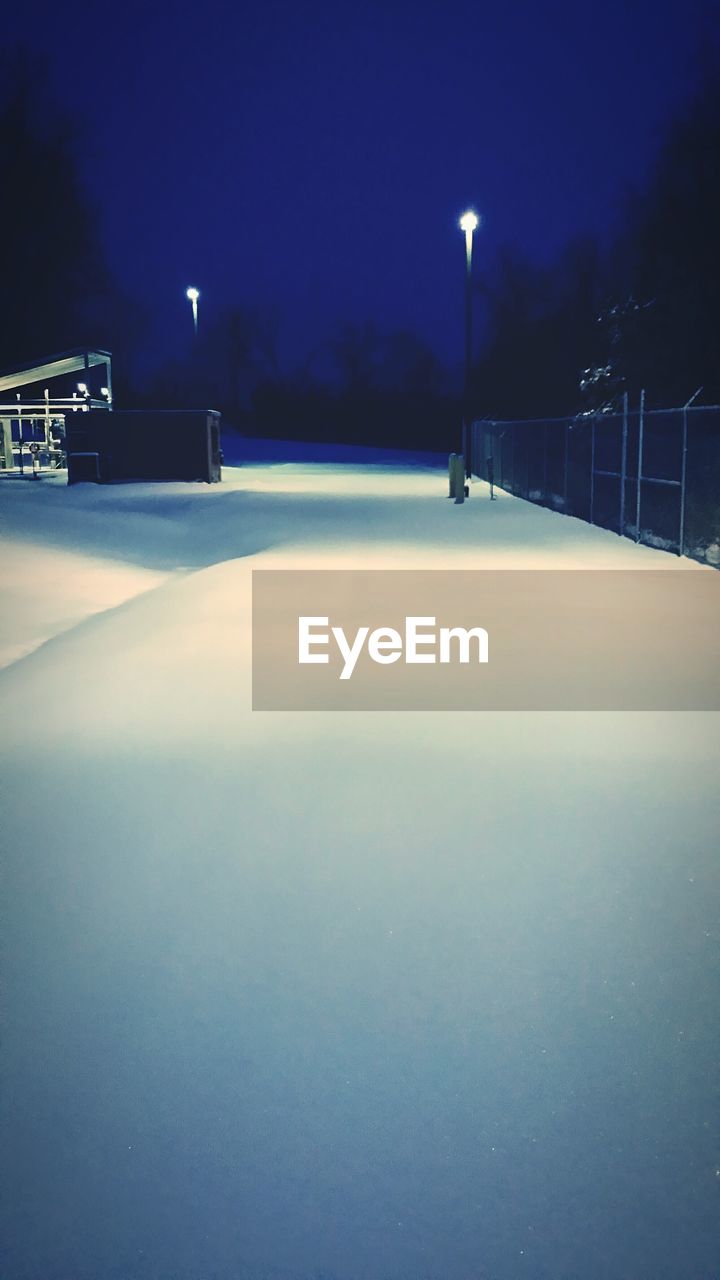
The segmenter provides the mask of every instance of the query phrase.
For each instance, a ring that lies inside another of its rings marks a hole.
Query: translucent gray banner
[[[720,710],[720,575],[711,569],[656,571],[253,571],[253,710]]]

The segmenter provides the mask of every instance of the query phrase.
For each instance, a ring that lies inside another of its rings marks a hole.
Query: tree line
[[[513,249],[501,253],[484,296],[489,341],[475,368],[474,396],[484,415],[502,418],[531,418],[618,407],[625,391],[636,401],[642,388],[654,407],[682,406],[700,386],[704,404],[720,404],[720,314],[717,303],[720,260],[720,77],[717,67],[707,71],[695,98],[667,130],[647,184],[627,200],[621,230],[608,250],[589,237],[569,244],[551,268],[540,269]]]
[[[26,74],[17,52],[0,67],[0,165],[4,190],[0,206],[0,275],[4,300],[0,313],[0,368],[79,345],[109,348],[116,359],[116,400],[124,406],[218,407],[229,425],[260,435],[446,449],[455,439],[460,411],[460,371],[445,368],[427,343],[409,331],[385,333],[372,323],[349,323],[292,371],[282,370],[277,354],[278,315],[242,300],[205,323],[191,351],[161,365],[141,389],[133,373],[136,350],[152,324],[140,305],[124,294],[108,265],[97,216],[81,179],[76,131],[36,88],[38,76]],[[618,406],[625,391],[635,398],[642,387],[654,406],[681,405],[701,386],[703,403],[720,403],[720,321],[716,295],[720,271],[720,76],[717,65],[705,74],[695,98],[669,127],[647,183],[626,202],[620,231],[608,249],[589,236],[568,244],[554,264],[539,266],[514,247],[504,248],[474,288],[483,339],[474,355],[471,386],[473,416],[503,419],[569,415]]]

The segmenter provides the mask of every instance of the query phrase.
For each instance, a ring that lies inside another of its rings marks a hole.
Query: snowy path
[[[444,478],[424,467],[411,471],[394,467],[293,464],[226,469],[222,488],[199,485],[131,485],[106,490],[86,485],[67,490],[63,475],[49,476],[39,485],[6,481],[0,491],[0,526],[9,540],[0,575],[5,605],[0,623],[0,667],[17,660],[90,616],[114,608],[181,573],[265,553],[273,555],[272,564],[482,568],[693,568],[695,564],[646,548],[501,494],[491,506],[484,483],[474,483],[474,499],[459,509],[443,499]]]
[[[717,1001],[718,911],[716,763],[717,716],[688,714],[260,715],[249,712],[249,580],[260,565],[423,567],[691,567],[675,558],[503,496],[492,506],[478,490],[461,510],[443,498],[444,477],[430,471],[297,465],[230,470],[224,486],[12,487],[0,492],[5,521],[4,588],[12,577],[0,686],[4,746],[6,1007],[2,1061],[6,1143],[5,1231],[11,1280],[242,1280],[332,1275],[341,1280],[576,1280],[704,1280],[717,1270]],[[583,1239],[573,1230],[579,1207],[588,1222]]]

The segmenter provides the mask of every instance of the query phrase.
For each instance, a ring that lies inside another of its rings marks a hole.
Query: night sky
[[[201,323],[226,303],[237,301],[276,309],[280,318],[280,352],[286,368],[343,324],[371,319],[382,329],[412,328],[451,364],[461,357],[463,244],[456,217],[470,203],[484,218],[474,262],[481,272],[505,242],[546,260],[573,234],[613,231],[625,192],[647,172],[667,121],[689,95],[709,9],[697,0],[607,0],[602,4],[551,3],[340,4],[272,2],[252,6],[213,0],[187,6],[132,0],[109,8],[70,1],[61,5],[27,3],[3,19],[3,41],[50,55],[56,95],[80,123],[83,171],[100,209],[109,262],[126,289],[150,307],[157,350],[172,346],[192,321],[183,290],[190,283],[201,288]]]

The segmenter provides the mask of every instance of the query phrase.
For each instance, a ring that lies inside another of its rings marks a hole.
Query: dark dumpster
[[[66,420],[66,441],[69,485],[83,480],[105,483],[123,481],[202,481],[213,483],[221,481],[220,414],[216,411],[135,410],[99,411],[70,414]]]

